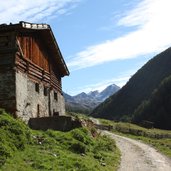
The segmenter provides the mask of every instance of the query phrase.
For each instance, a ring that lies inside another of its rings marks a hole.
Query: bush
[[[88,150],[87,146],[84,144],[80,142],[74,142],[70,147],[70,148],[73,152],[81,154],[82,153],[84,153],[85,154]]]
[[[94,149],[98,151],[113,151],[117,148],[116,147],[115,141],[114,141],[110,138],[107,136],[102,136],[98,137],[98,139],[96,140],[96,144]]]
[[[88,145],[93,143],[91,137],[90,138],[90,133],[86,128],[83,128],[79,129],[75,129],[71,131],[71,136],[72,134],[73,138],[83,143],[84,144]]]

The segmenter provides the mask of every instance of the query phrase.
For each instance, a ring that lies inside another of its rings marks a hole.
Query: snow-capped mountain
[[[103,91],[99,92],[98,90],[89,92],[90,93],[85,93],[83,92],[77,95],[73,96],[71,96],[65,93],[63,93],[64,95],[66,105],[66,109],[69,111],[81,112],[88,113],[89,113],[97,106],[102,102],[107,99],[107,98],[115,93],[120,89],[117,85],[113,84],[105,88]]]

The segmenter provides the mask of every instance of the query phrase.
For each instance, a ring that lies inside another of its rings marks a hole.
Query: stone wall
[[[50,101],[51,101],[50,106],[51,112],[51,116],[56,115],[65,115],[65,103],[63,95],[62,95],[59,93],[53,90],[51,91],[50,92],[50,98],[51,96]],[[54,93],[57,93],[57,99],[54,99]]]
[[[5,110],[13,114],[14,114],[16,110],[15,97],[15,71],[12,65],[14,61],[14,57],[10,54],[6,53],[0,53],[0,108],[2,108],[7,109]]]
[[[49,117],[35,118],[31,118],[28,123],[30,127],[30,128],[38,130],[44,130],[44,131],[49,129],[63,131],[69,131],[75,128],[82,127],[81,121],[77,120],[73,120],[71,117],[67,116],[58,116],[54,117]]]
[[[45,87],[43,83],[41,82],[35,82],[31,80],[28,77],[26,73],[23,73],[19,71],[17,72],[16,73],[16,94],[17,116],[20,117],[27,122],[30,118],[42,117],[46,117],[56,115],[63,115],[65,114],[65,110],[64,99],[63,97],[60,93],[56,92],[52,89],[52,90],[48,87]],[[47,92],[46,96],[44,93],[45,89],[46,88]],[[38,87],[38,90],[36,90],[36,83]],[[56,99],[55,97],[55,93],[58,93],[56,94]]]

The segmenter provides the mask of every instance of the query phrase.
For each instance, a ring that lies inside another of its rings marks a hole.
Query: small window
[[[39,93],[39,84],[37,82],[35,85],[35,91]]]
[[[48,88],[46,87],[44,87],[44,96],[47,96],[48,92]]]
[[[55,117],[59,116],[59,112],[55,112],[54,111],[53,116],[57,116]]]
[[[40,117],[40,106],[41,105],[37,104],[37,117]]]
[[[57,94],[58,93],[54,92],[54,99],[57,100],[59,100],[57,98]]]

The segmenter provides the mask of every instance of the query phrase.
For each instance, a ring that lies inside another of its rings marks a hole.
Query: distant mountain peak
[[[80,98],[78,99],[83,98],[87,98],[89,96],[84,92],[81,93],[72,97],[76,98]]]
[[[84,92],[79,93],[81,94],[75,95],[78,96],[83,96],[88,95]]]
[[[117,91],[121,88],[114,84],[111,85],[107,86],[104,90],[100,92],[100,98],[103,99],[102,101],[106,100],[107,98],[117,92]],[[111,93],[112,92],[114,93]]]
[[[110,96],[112,95],[120,89],[117,85],[113,84],[111,85],[110,85],[103,90],[101,92],[97,90],[91,91],[88,93],[83,92],[76,95],[75,96],[71,96],[65,93],[64,94],[65,99],[67,108],[74,108],[85,109],[89,111],[90,111],[96,107],[98,105],[105,100]]]
[[[95,95],[99,93],[99,91],[97,90],[93,91],[91,91],[87,94],[90,95]]]

